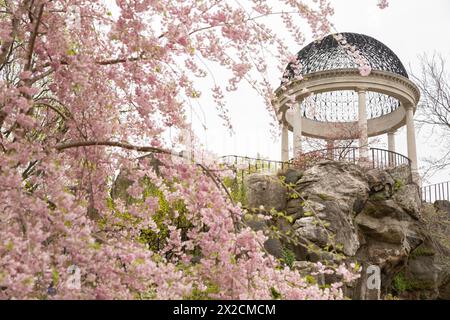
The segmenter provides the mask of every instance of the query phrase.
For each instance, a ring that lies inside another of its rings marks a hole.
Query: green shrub
[[[427,281],[410,279],[402,272],[400,272],[394,277],[393,281],[392,286],[395,291],[400,294],[404,292],[410,291],[423,290],[429,290],[433,288],[433,284]]]
[[[244,205],[247,203],[246,198],[246,191],[242,179],[235,178],[229,177],[224,177],[223,182],[224,186],[230,191],[231,197],[235,202],[239,202]],[[238,176],[242,173],[237,172],[236,176]]]
[[[291,268],[292,268],[294,263],[296,260],[296,258],[294,252],[286,248],[283,248],[282,255],[282,259],[281,259],[285,264]]]

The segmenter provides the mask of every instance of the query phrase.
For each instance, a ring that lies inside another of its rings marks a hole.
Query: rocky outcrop
[[[401,281],[407,281],[411,278],[433,284],[432,292],[423,296],[431,298],[446,298],[448,294],[448,273],[450,269],[439,261],[437,251],[442,256],[443,245],[436,246],[436,227],[426,220],[420,198],[418,186],[410,182],[409,172],[402,167],[387,171],[363,168],[357,165],[343,162],[323,161],[303,171],[290,169],[275,176],[253,175],[248,178],[246,183],[249,208],[275,209],[280,212],[285,225],[283,229],[288,231],[296,241],[286,241],[278,237],[276,256],[287,250],[292,253],[297,261],[309,261],[328,260],[338,262],[344,260],[357,261],[365,268],[373,264],[381,269],[381,289],[375,296],[384,296],[391,293],[401,297],[412,297],[416,286],[401,288]],[[347,292],[355,299],[374,298],[373,292],[366,291],[367,276],[363,271],[359,284]],[[434,251],[434,255],[420,255],[416,253]],[[445,236],[443,231],[442,236],[449,241],[450,231]],[[440,203],[438,208],[447,208],[445,203]],[[450,216],[450,209],[446,214]],[[440,209],[440,215],[444,215]]]
[[[440,201],[430,204],[423,204],[421,211],[423,217],[420,229],[424,239],[423,243],[411,252],[407,263],[404,269],[396,275],[393,288],[399,296],[411,299],[441,299],[450,300],[450,201]]]
[[[277,177],[263,174],[253,174],[246,177],[247,201],[249,207],[254,208],[258,208],[261,206],[268,210],[274,209],[277,210],[284,210],[286,206],[286,187],[281,183]]]

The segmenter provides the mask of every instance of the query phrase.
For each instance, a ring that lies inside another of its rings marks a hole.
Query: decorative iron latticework
[[[352,90],[340,90],[338,91],[332,91],[313,94],[305,98],[301,103],[301,107],[302,117],[317,121],[326,122],[353,122],[358,120],[358,94]],[[366,94],[367,119],[380,117],[396,110],[400,106],[400,102],[393,97],[381,93],[368,91]]]
[[[400,107],[400,102],[394,97],[376,92],[368,91],[366,94],[366,99],[367,117],[370,119],[379,117],[385,115],[394,111]]]
[[[304,76],[311,73],[322,71],[352,68],[356,69],[360,66],[349,53],[348,49],[337,41],[336,35],[329,35],[320,40],[315,41],[311,43],[298,52],[297,59],[301,66],[297,72]],[[409,78],[406,70],[400,60],[394,52],[381,42],[371,37],[365,35],[353,33],[340,33],[338,35],[343,37],[348,45],[354,48],[368,63],[373,70],[386,71]],[[291,79],[296,75],[292,67],[292,62],[287,67],[284,78]]]

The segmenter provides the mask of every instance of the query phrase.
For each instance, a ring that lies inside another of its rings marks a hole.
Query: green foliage
[[[422,256],[434,256],[435,254],[436,253],[432,250],[428,248],[421,246],[415,249],[415,250],[411,252],[410,257],[413,258],[419,257]]]
[[[311,211],[305,211],[303,215],[306,217],[309,217],[314,215],[315,214]]]
[[[311,275],[307,275],[306,274],[305,279],[309,284],[317,284],[317,282],[316,278],[315,278]]]
[[[293,251],[290,250],[286,248],[283,248],[282,252],[282,256],[281,260],[288,266],[291,268],[292,268],[295,261],[296,261],[296,257]]]
[[[223,180],[223,184],[227,187],[230,192],[232,198],[235,202],[239,202],[244,205],[247,203],[246,198],[246,192],[245,187],[241,180],[236,178],[226,177]],[[237,176],[239,175],[239,171],[236,175]]]
[[[284,218],[291,224],[295,223],[294,222],[294,217],[289,215],[285,215]]]
[[[398,179],[395,179],[394,186],[394,191],[397,191],[404,185],[402,181]]]
[[[183,297],[187,300],[212,300],[211,295],[220,293],[220,289],[218,285],[211,283],[207,284],[207,288],[203,291],[198,288],[199,287],[194,287],[189,296]]]
[[[410,279],[402,272],[400,272],[394,277],[393,281],[392,286],[395,291],[400,294],[404,292],[410,291],[423,290],[427,290],[432,289],[432,284],[426,281]]]
[[[170,204],[165,198],[161,190],[158,189],[157,186],[148,179],[144,179],[144,188],[143,201],[149,197],[157,197],[158,199],[159,209],[152,217],[159,231],[157,232],[150,229],[145,229],[141,230],[141,234],[139,240],[144,243],[147,243],[150,249],[156,252],[165,246],[169,232],[167,225],[169,221],[178,228],[183,230],[182,235],[185,234],[191,225],[189,221],[186,217],[187,210],[184,202],[180,199]],[[177,211],[178,215],[175,214]]]
[[[186,216],[187,210],[183,200],[180,199],[174,202],[170,203],[166,200],[162,191],[152,182],[145,176],[141,182],[143,189],[142,197],[138,198],[131,197],[126,191],[131,182],[124,179],[120,188],[123,189],[116,194],[121,198],[124,199],[127,205],[143,205],[145,201],[148,197],[154,197],[158,198],[158,210],[155,212],[150,212],[158,230],[158,233],[149,228],[142,229],[137,240],[148,245],[149,249],[156,252],[163,248],[167,241],[169,234],[168,225],[171,224],[182,230],[182,238],[186,234],[191,225]],[[115,207],[114,198],[107,198],[107,207],[112,210],[117,218],[125,223],[126,222],[138,223],[139,219],[130,214],[126,209],[123,213]],[[106,225],[106,221],[99,221],[100,226]],[[115,226],[120,227],[120,222]]]
[[[57,286],[59,281],[59,274],[57,270],[55,269],[53,269],[52,272],[52,282],[53,286]]]
[[[394,277],[392,285],[396,292],[400,293],[404,292],[409,288],[408,283],[405,277],[404,273],[399,273]]]
[[[291,192],[289,195],[289,199],[298,199],[299,197],[298,193],[294,192]]]
[[[335,245],[335,249],[341,252],[343,252],[344,249],[344,245],[342,243],[338,243]]]
[[[359,272],[361,267],[362,267],[359,262],[355,261],[354,260],[354,264],[353,271],[355,272]]]
[[[282,297],[281,293],[277,291],[274,287],[271,287],[270,290],[271,290],[271,294],[272,298],[276,300],[281,299],[282,299]]]

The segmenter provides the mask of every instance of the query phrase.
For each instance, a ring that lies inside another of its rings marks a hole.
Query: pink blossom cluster
[[[327,33],[332,9],[327,0],[320,0],[308,5],[301,0],[280,0],[274,6],[260,0],[249,0],[245,9],[235,2],[213,0],[191,1],[118,0],[114,2],[87,0],[16,0],[2,4],[0,32],[0,299],[174,299],[202,297],[249,299],[270,298],[274,289],[285,299],[342,299],[341,282],[325,289],[309,283],[295,270],[283,266],[261,248],[266,237],[242,225],[243,209],[229,199],[213,176],[220,176],[218,167],[209,173],[196,164],[165,155],[149,157],[148,153],[166,153],[171,146],[163,139],[168,130],[182,130],[188,127],[186,110],[193,100],[209,94],[220,116],[232,127],[226,106],[227,90],[236,90],[242,82],[250,83],[269,108],[273,92],[266,70],[265,60],[268,55],[278,57],[281,67],[289,55],[283,36],[275,33],[263,18],[294,10],[297,18],[304,19],[315,34]],[[130,185],[126,191],[131,200],[117,195],[113,181],[119,170],[129,172]],[[143,230],[167,236],[159,249],[152,248],[140,238]],[[291,18],[283,15],[281,21],[299,43],[304,37]],[[225,81],[215,80],[212,64],[231,76]],[[158,189],[152,194],[139,182],[147,179]],[[212,80],[209,88],[200,87],[198,80],[207,77]],[[177,224],[182,218],[189,222],[187,229]],[[203,150],[196,148],[195,155],[203,154]]]
[[[359,71],[362,76],[367,76],[371,74],[372,69],[369,63],[366,58],[362,56],[358,49],[355,46],[348,43],[343,34],[335,34],[334,37],[337,42],[338,42],[342,49],[346,51],[349,56],[358,66]]]

